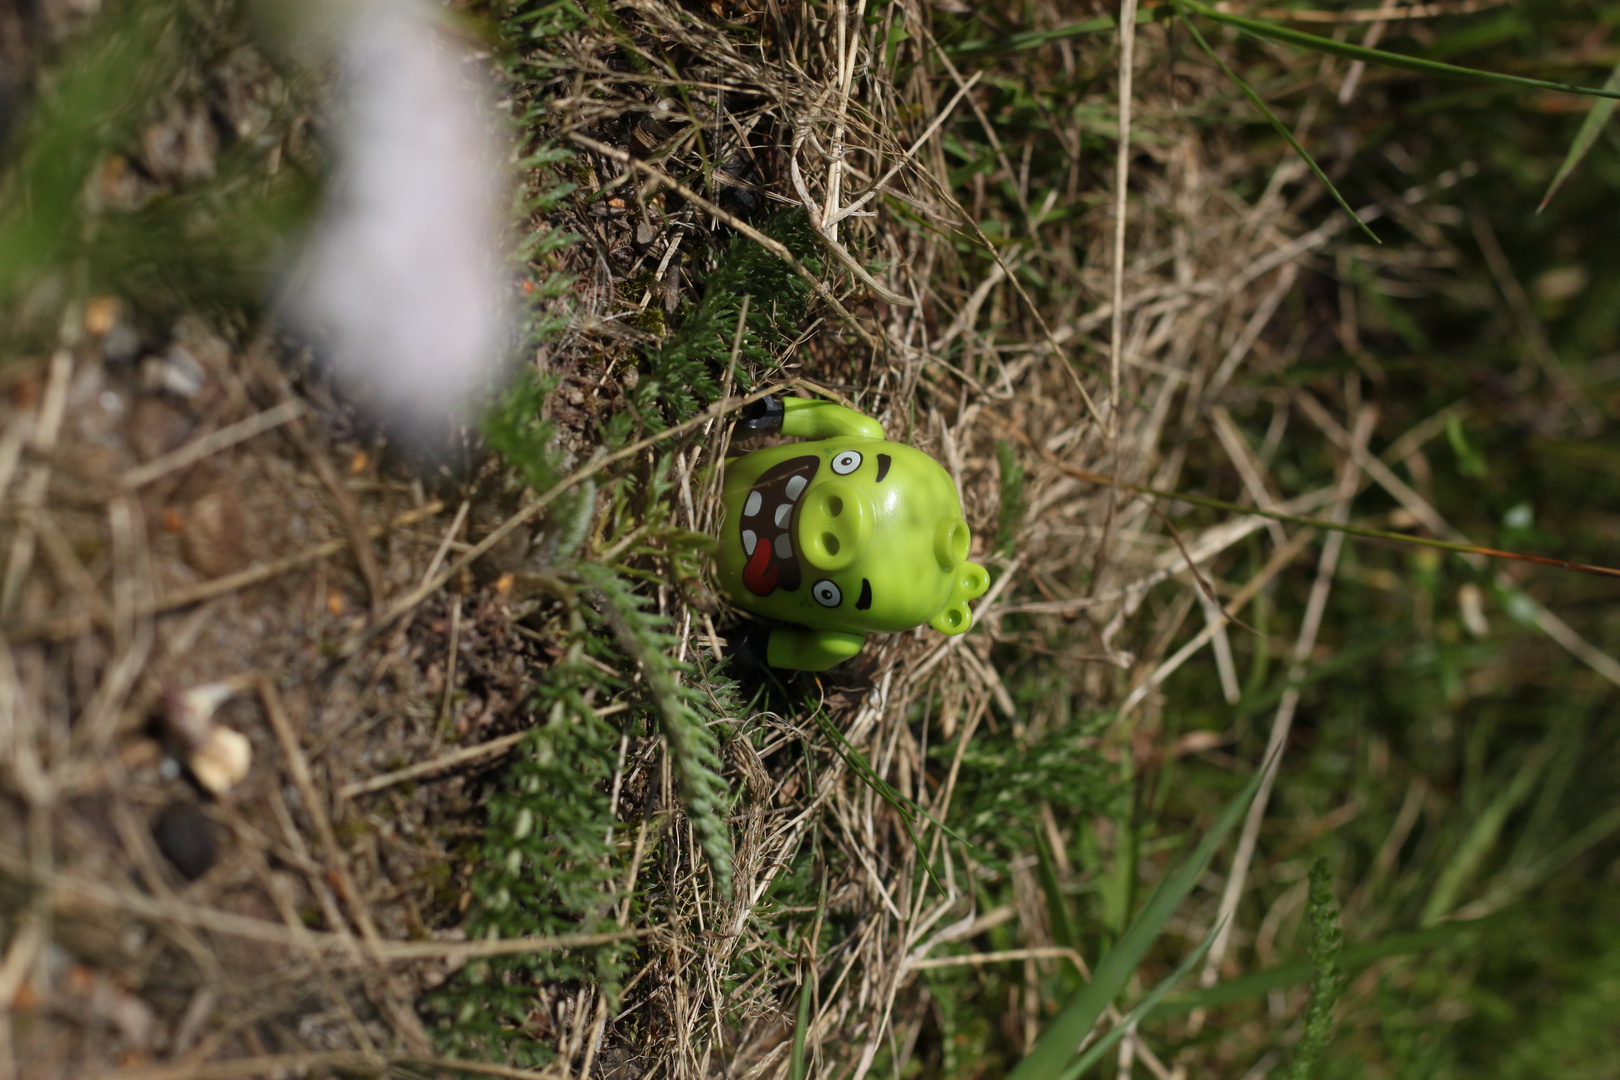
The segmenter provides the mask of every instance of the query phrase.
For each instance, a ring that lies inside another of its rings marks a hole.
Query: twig
[[[1262,299],[1237,339],[1222,359],[1204,392],[1206,398],[1218,395],[1246,357],[1297,279],[1298,263],[1290,262],[1284,264],[1270,292]]]
[[[371,538],[354,498],[337,475],[329,458],[309,437],[296,415],[286,432],[308,462],[329,495],[348,536],[358,569],[365,584],[373,613],[380,610],[385,600],[385,583],[371,543]],[[297,399],[290,399],[283,405],[298,404]]]
[[[1265,486],[1261,466],[1254,458],[1247,442],[1224,406],[1216,405],[1211,408],[1209,414],[1216,436],[1239,475],[1251,499],[1264,510],[1276,510],[1275,501]],[[1267,521],[1273,542],[1280,546],[1287,544],[1287,534],[1279,522]]]
[[[1067,959],[1073,964],[1082,978],[1089,978],[1090,973],[1083,959],[1074,949],[1058,946],[1013,949],[992,952],[928,958],[906,962],[906,967],[911,970],[919,970],[963,965],[978,966],[1007,961],[1030,959]]]
[[[197,928],[263,944],[296,948],[301,942],[281,923],[191,904],[177,897],[161,900],[71,873],[42,874],[12,848],[0,846],[0,872],[44,888],[47,905],[56,909],[78,906],[123,912],[139,918]],[[435,959],[453,961],[512,955],[523,955],[608,944],[652,934],[650,927],[599,933],[526,937],[462,942],[377,940],[368,947],[373,959],[385,962],[405,962]],[[307,930],[311,941],[348,961],[345,936],[327,931]]]
[[[1361,42],[1362,47],[1370,49],[1375,47],[1381,39],[1388,22],[1389,16],[1398,9],[1397,0],[1383,0],[1383,1]],[[1346,105],[1350,103],[1365,72],[1366,64],[1364,60],[1353,60],[1350,65],[1338,93],[1339,104]]]
[[[28,441],[32,449],[43,457],[54,449],[61,429],[73,367],[72,352],[67,349],[60,349],[52,356],[45,391]],[[0,621],[6,621],[20,596],[23,583],[31,566],[35,548],[35,532],[26,519],[19,526],[13,537],[0,590]],[[17,502],[25,512],[42,508],[50,484],[51,466],[47,459],[34,465],[24,481]]]
[[[138,488],[172,472],[182,469],[216,453],[303,416],[305,405],[297,399],[291,399],[279,405],[197,439],[187,445],[126,472],[119,477],[119,484],[126,489]]]
[[[380,937],[364,898],[346,860],[343,848],[339,845],[321,793],[316,788],[305,755],[288,717],[278,691],[269,679],[258,679],[258,691],[267,716],[287,758],[290,771],[325,851],[327,866],[368,946],[375,946]]]
[[[338,656],[345,658],[354,655],[365,643],[441,588],[464,569],[486,554],[570,489],[611,465],[636,455],[650,447],[695,429],[710,421],[778,391],[781,387],[773,385],[748,395],[722,400],[691,419],[644,438],[617,451],[598,457],[559,482],[509,518],[440,573],[399,599],[367,628],[353,635],[338,647]]]
[[[340,553],[350,543],[346,538],[323,542],[297,554],[164,594],[136,608],[137,615],[152,615],[206,601],[258,584],[309,563]],[[85,613],[52,620],[9,636],[10,641],[23,642],[37,639],[60,640],[86,632],[96,621],[93,615]],[[384,525],[370,528],[370,535],[376,537],[438,515],[445,508],[442,502],[434,500],[417,509],[403,513]]]
[[[337,790],[339,799],[347,799],[381,790],[390,786],[451,769],[468,762],[503,753],[523,740],[531,733],[525,729],[472,746],[461,748],[445,755],[363,780],[350,783]]]

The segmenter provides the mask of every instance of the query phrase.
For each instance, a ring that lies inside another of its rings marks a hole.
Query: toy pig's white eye
[[[834,473],[841,476],[846,476],[856,471],[861,465],[863,458],[859,452],[852,450],[845,450],[834,457],[831,462],[831,467]]]
[[[833,608],[840,605],[842,598],[841,588],[831,580],[823,579],[817,581],[812,588],[812,594],[816,601],[824,607]]]

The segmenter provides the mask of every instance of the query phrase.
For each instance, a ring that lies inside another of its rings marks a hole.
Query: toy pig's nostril
[[[838,517],[843,513],[844,507],[842,499],[835,495],[828,497],[826,504],[826,511],[829,517]]]
[[[829,556],[835,556],[840,552],[841,545],[837,537],[831,533],[824,533],[821,538],[823,548]]]

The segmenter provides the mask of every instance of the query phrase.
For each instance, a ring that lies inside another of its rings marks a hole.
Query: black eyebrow
[[[872,603],[872,591],[869,579],[863,578],[860,595],[855,606],[857,610],[869,610]],[[880,462],[887,462],[887,456],[880,454]]]
[[[874,482],[882,482],[890,469],[892,462],[890,455],[884,454],[877,454],[878,470]]]

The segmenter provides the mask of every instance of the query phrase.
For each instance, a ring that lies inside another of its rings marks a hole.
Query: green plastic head
[[[915,448],[877,438],[837,436],[760,450],[728,463],[722,498],[725,512],[717,560],[720,583],[739,605],[755,614],[817,630],[859,635],[907,630],[925,623],[946,634],[961,634],[973,624],[968,602],[984,594],[990,581],[983,566],[967,561],[971,538],[953,481],[937,462]]]

